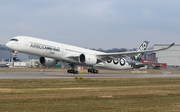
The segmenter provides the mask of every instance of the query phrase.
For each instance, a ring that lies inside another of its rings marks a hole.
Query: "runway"
[[[73,75],[75,74],[70,74],[63,72],[0,72],[0,79],[45,79],[62,78],[72,78],[76,77],[93,78],[167,78],[180,77],[180,74],[77,74]]]

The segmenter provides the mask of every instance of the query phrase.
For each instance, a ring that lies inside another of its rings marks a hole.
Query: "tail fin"
[[[149,42],[148,41],[144,41],[136,50],[137,51],[142,51],[146,50],[147,47]],[[140,62],[144,53],[139,53],[138,55],[134,56],[131,57],[131,59],[135,61]]]

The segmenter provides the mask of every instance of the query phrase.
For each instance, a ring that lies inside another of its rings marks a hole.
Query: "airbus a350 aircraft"
[[[108,69],[117,70],[124,69],[128,69],[144,67],[144,64],[141,63],[141,59],[144,53],[153,52],[155,52],[168,49],[174,45],[174,43],[172,44],[168,47],[160,49],[152,50],[146,50],[148,43],[148,41],[144,41],[137,49],[136,51],[127,52],[107,53],[92,50],[78,47],[60,43],[50,41],[31,37],[23,36],[18,36],[13,38],[5,45],[11,50],[12,50],[15,56],[14,59],[17,59],[16,55],[17,53],[18,52],[35,55],[40,56],[40,63],[42,64],[50,67],[56,65],[57,61],[61,61],[68,62],[72,69],[67,71],[68,73],[79,74],[77,73],[79,72],[74,69],[76,65],[89,66],[93,69],[88,69],[88,72],[95,73],[99,74],[99,70],[94,69],[94,67],[98,67]]]

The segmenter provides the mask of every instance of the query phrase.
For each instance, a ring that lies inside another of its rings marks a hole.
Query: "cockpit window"
[[[17,43],[18,39],[12,39],[9,41],[16,41]]]

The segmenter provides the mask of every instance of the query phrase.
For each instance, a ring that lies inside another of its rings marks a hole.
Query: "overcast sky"
[[[139,46],[144,40],[150,41],[149,47],[155,44],[169,44],[175,42],[180,45],[180,0],[0,0],[0,43],[4,44],[8,41],[15,36],[31,36],[35,37],[78,46],[82,47],[95,48],[109,49],[114,48],[135,48]]]

